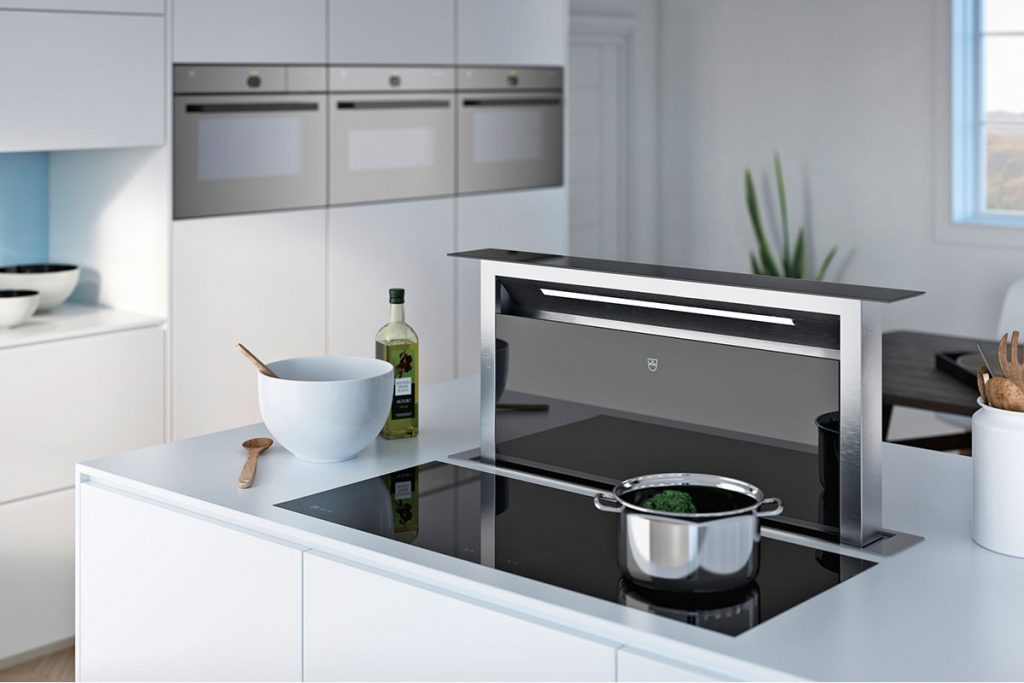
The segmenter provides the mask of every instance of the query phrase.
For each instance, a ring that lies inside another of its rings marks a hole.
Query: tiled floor
[[[75,669],[74,648],[72,647],[0,671],[0,682],[19,681],[74,681]]]

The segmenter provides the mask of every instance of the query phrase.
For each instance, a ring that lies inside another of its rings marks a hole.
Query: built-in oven
[[[361,67],[335,66],[330,68],[330,204],[344,204],[453,194],[455,185],[455,134],[454,69],[439,67]]]
[[[174,70],[174,141],[173,146],[174,218],[183,218],[319,206],[326,204],[327,186],[326,136],[327,70],[322,66],[231,66],[175,65]]]
[[[466,193],[561,185],[563,181],[563,73],[561,68],[461,68],[458,73],[459,127],[459,152],[458,193]]]

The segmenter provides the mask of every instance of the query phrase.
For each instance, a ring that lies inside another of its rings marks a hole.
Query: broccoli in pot
[[[678,490],[670,489],[666,489],[661,491],[643,502],[643,507],[651,510],[678,513],[696,513],[697,509],[690,494]]]

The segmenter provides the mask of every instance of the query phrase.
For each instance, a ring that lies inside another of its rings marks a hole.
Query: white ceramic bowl
[[[261,414],[268,430],[277,441],[301,460],[312,462],[335,462],[352,458],[373,441],[385,423],[391,404],[393,389],[393,368],[389,362],[369,358],[318,356],[280,360],[267,365],[280,377],[275,379],[258,372],[258,391]]]
[[[0,329],[5,329],[22,324],[36,312],[40,299],[40,295],[37,291],[29,290],[0,289]]]
[[[65,302],[78,284],[80,273],[79,267],[67,264],[27,264],[0,267],[0,289],[36,290],[40,295],[38,311],[47,311]]]

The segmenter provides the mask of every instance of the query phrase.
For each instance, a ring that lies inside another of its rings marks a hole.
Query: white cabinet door
[[[329,62],[336,64],[367,64],[442,65],[455,63],[454,44],[454,0],[328,0],[329,34]]]
[[[397,680],[444,681],[613,680],[615,672],[615,647],[418,586],[350,566],[313,553],[306,553],[304,568],[304,672],[306,680]]]
[[[0,352],[0,415],[0,472],[0,503],[73,486],[75,462],[160,443],[164,440],[164,329],[155,327],[5,349]]]
[[[464,196],[457,198],[457,247],[459,251],[486,248],[508,249],[567,255],[569,246],[567,199],[564,187],[536,190]],[[459,376],[478,374],[480,369],[479,268],[477,262],[460,259],[457,269],[457,318],[458,322],[456,370]]]
[[[619,650],[617,660],[617,681],[664,681],[697,682],[721,680],[731,680],[709,672],[685,667],[673,662],[624,647]]]
[[[302,549],[85,482],[79,486],[79,629],[77,634],[78,680],[271,680],[288,681],[301,680]]]
[[[172,316],[171,320],[172,438],[180,439],[260,421],[256,370],[239,355],[234,346],[240,341],[267,362],[295,356],[322,355],[325,351],[325,254],[326,210],[281,212],[177,221],[173,226]]]
[[[38,11],[100,12],[143,14],[164,14],[164,0],[0,0],[0,9],[28,9]]]
[[[324,63],[326,56],[326,0],[173,0],[173,61],[177,63],[240,63],[257,65],[279,63]]]
[[[74,635],[74,519],[74,489],[66,490],[0,505],[0,626],[0,660],[68,639]]]
[[[0,152],[146,146],[162,145],[165,140],[165,25],[163,16],[60,12],[4,11],[0,23],[0,84],[4,105],[0,107]]]
[[[454,250],[454,199],[441,199],[364,205],[330,209],[329,260],[329,289],[330,353],[337,355],[373,356],[376,331],[387,322],[389,309],[387,292],[390,287],[406,288],[407,321],[419,335],[421,359],[420,381],[425,384],[452,379],[454,375],[454,259],[446,255]]]
[[[568,39],[568,0],[458,0],[458,63],[469,65],[536,65],[561,66],[566,64]]]

